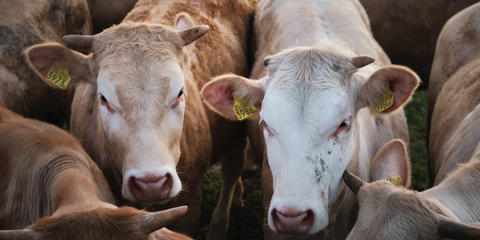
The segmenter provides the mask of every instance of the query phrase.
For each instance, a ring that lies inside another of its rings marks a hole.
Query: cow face
[[[67,239],[77,240],[84,239],[141,240],[146,240],[150,234],[180,219],[187,211],[187,207],[185,206],[158,212],[149,213],[128,207],[116,208],[117,209],[99,208],[94,210],[63,214],[58,216],[53,216],[42,218],[32,225],[23,230],[4,230],[0,231],[0,239],[42,240]],[[184,240],[189,238],[180,238]]]
[[[235,119],[235,114],[232,109],[236,99],[240,98],[259,109],[260,123],[264,135],[268,160],[273,179],[273,194],[268,213],[268,224],[272,230],[283,233],[292,233],[313,234],[325,228],[328,223],[328,206],[335,198],[343,172],[347,167],[354,156],[360,140],[355,138],[356,133],[361,127],[361,123],[357,123],[356,114],[360,108],[367,107],[375,109],[382,94],[388,90],[395,91],[396,97],[391,106],[381,113],[387,113],[399,108],[409,97],[418,84],[418,78],[409,70],[401,67],[393,66],[382,68],[368,78],[356,73],[358,69],[372,62],[370,57],[357,57],[351,58],[326,48],[294,48],[279,53],[266,59],[265,64],[268,70],[268,75],[258,81],[254,81],[231,75],[219,77],[204,87],[202,94],[211,108],[228,118]]]
[[[47,44],[35,46],[27,50],[27,56],[31,65],[43,79],[51,85],[56,85],[48,81],[50,69],[68,69],[71,77],[70,87],[85,79],[97,86],[97,99],[95,109],[98,120],[98,137],[103,140],[103,148],[106,154],[107,168],[113,168],[115,173],[121,173],[122,180],[117,179],[112,181],[121,181],[123,197],[133,202],[147,203],[164,202],[179,193],[181,189],[181,182],[175,169],[180,157],[180,144],[185,108],[185,98],[187,91],[184,79],[183,69],[187,63],[184,47],[200,37],[208,31],[208,26],[191,27],[189,16],[182,14],[178,17],[176,30],[167,26],[144,23],[127,23],[112,27],[95,36],[67,36],[63,38],[71,47],[85,52],[92,51],[91,55],[87,56],[57,44]]]

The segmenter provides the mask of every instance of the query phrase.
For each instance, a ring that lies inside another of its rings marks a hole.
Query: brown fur
[[[249,33],[249,22],[256,1],[229,1],[225,0],[217,1],[209,0],[200,2],[155,0],[139,1],[122,23],[98,35],[100,40],[94,42],[94,50],[93,78],[95,79],[98,73],[99,64],[119,64],[115,54],[127,51],[133,46],[145,49],[138,59],[139,64],[148,62],[152,58],[178,61],[184,70],[187,91],[185,117],[180,146],[181,156],[177,166],[177,171],[184,186],[184,191],[162,208],[182,204],[190,205],[187,220],[181,223],[176,229],[193,233],[200,213],[199,205],[201,197],[200,182],[211,160],[216,161],[223,155],[223,167],[224,185],[218,207],[214,214],[212,226],[215,239],[222,238],[225,231],[233,189],[239,178],[242,165],[242,153],[245,142],[245,134],[242,123],[231,123],[204,109],[198,90],[215,75],[231,72],[243,75],[247,74],[247,45],[246,40]],[[120,198],[121,174],[121,159],[115,156],[122,156],[123,146],[121,141],[107,142],[98,115],[98,103],[95,86],[85,84],[77,89],[72,107],[72,133],[78,137],[87,150],[104,171],[116,196]],[[169,27],[149,28],[150,24],[163,24],[174,27],[176,17],[181,11],[191,15],[194,24],[206,24],[210,26],[209,33],[182,51],[174,44],[157,46],[147,38],[155,34],[154,38],[161,38],[164,44],[178,42],[179,38],[168,33]],[[136,103],[130,99],[119,101],[128,102],[135,109]],[[133,35],[132,31],[137,31],[142,34]],[[154,209],[161,206],[149,206]],[[148,50],[154,48],[154,52]]]
[[[0,108],[0,160],[3,166],[0,170],[0,179],[3,184],[0,193],[0,229],[13,229],[24,228],[32,230],[37,240],[64,239],[147,239],[148,235],[161,227],[178,216],[169,216],[164,219],[160,218],[153,218],[159,221],[154,224],[145,224],[148,213],[128,207],[117,208],[113,205],[114,199],[106,181],[96,164],[92,161],[73,137],[66,132],[51,125],[37,121],[24,118],[4,108]],[[0,230],[0,239],[3,234]]]
[[[61,36],[65,34],[91,34],[91,21],[86,0],[38,0],[32,1],[18,0],[8,0],[0,2],[0,99],[4,101],[4,106],[20,114],[52,123],[62,125],[68,121],[72,97],[72,91],[65,91],[55,90],[41,83],[33,71],[27,66],[23,53],[24,48],[38,43],[52,41],[61,42]]]
[[[450,146],[450,142],[454,141],[455,133],[463,120],[480,102],[480,84],[478,80],[480,77],[480,59],[477,51],[471,49],[476,47],[480,35],[477,34],[478,28],[476,23],[480,21],[478,13],[480,8],[480,4],[476,4],[456,15],[448,22],[438,40],[436,57],[432,68],[430,97],[435,97],[433,93],[439,91],[433,112],[432,117],[429,140],[430,162],[430,169],[432,176],[436,176],[440,175],[444,177],[446,172],[440,172],[442,165],[447,164],[448,157],[445,153],[452,147],[455,148],[459,146]],[[471,155],[477,143],[477,142],[462,142],[462,145],[473,145],[467,153]],[[443,179],[433,179],[437,183]],[[464,160],[469,159],[467,155]],[[459,159],[453,159],[455,162]]]

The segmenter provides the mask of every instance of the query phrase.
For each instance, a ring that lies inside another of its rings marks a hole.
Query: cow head
[[[180,146],[185,108],[185,96],[187,92],[183,69],[186,68],[188,52],[184,47],[204,35],[209,30],[208,25],[192,26],[189,16],[181,13],[177,19],[177,29],[157,24],[127,22],[110,28],[94,36],[65,35],[64,40],[70,48],[54,43],[36,45],[26,50],[26,55],[30,64],[46,83],[54,87],[66,88],[74,86],[82,82],[87,82],[96,86],[98,95],[95,108],[99,126],[98,133],[104,144],[108,162],[102,164],[122,174],[122,196],[130,201],[144,203],[163,202],[173,197],[180,192],[182,185],[175,169],[180,157]],[[72,49],[93,53],[88,56]]]
[[[480,236],[480,228],[477,226],[463,224],[447,219],[442,210],[436,205],[416,192],[394,184],[389,181],[381,180],[371,183],[365,182],[351,173],[345,171],[343,178],[347,186],[357,195],[359,202],[359,210],[356,222],[352,230],[347,238],[348,240],[363,239],[385,240],[388,239],[398,240],[403,239],[424,239],[428,240],[449,238],[447,239],[478,239]],[[377,154],[373,163],[373,174],[378,176],[382,175],[387,176],[408,176],[405,166],[408,165],[407,157],[398,140],[394,140],[381,149]],[[408,184],[406,180],[403,184]]]
[[[347,167],[354,156],[359,139],[354,138],[362,123],[357,123],[356,114],[362,108],[370,108],[372,112],[376,112],[377,104],[386,91],[395,92],[395,97],[389,108],[377,114],[388,114],[400,108],[410,97],[419,82],[418,77],[409,69],[394,65],[381,68],[368,76],[357,74],[357,70],[373,62],[371,57],[351,57],[326,48],[295,48],[286,50],[265,59],[264,63],[269,73],[265,77],[256,81],[232,75],[220,76],[202,88],[202,95],[212,109],[229,119],[237,119],[232,108],[238,98],[259,109],[260,124],[263,130],[268,158],[268,163],[272,172],[274,192],[268,213],[268,223],[271,229],[278,232],[313,234],[325,228],[328,223],[328,206],[335,198],[343,172]]]
[[[89,211],[84,211],[53,216],[42,218],[35,223],[22,230],[4,230],[0,231],[0,240],[33,240],[78,239],[109,239],[122,240],[126,239],[137,240],[146,240],[150,234],[174,222],[184,216],[187,211],[187,207],[183,206],[158,212],[149,213],[129,207],[125,207],[113,209],[101,208]]]

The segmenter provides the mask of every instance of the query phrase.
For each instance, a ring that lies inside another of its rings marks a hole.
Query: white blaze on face
[[[135,84],[128,84],[133,79],[113,79],[108,70],[101,70],[98,79],[98,93],[103,95],[108,102],[109,107],[114,110],[113,114],[103,103],[100,107],[100,114],[107,141],[108,147],[116,151],[115,155],[120,162],[123,179],[122,186],[122,196],[128,200],[135,202],[163,202],[173,197],[181,191],[181,183],[176,168],[180,155],[180,140],[182,131],[185,107],[184,96],[178,98],[180,91],[185,92],[185,83],[179,64],[172,62],[164,62],[153,68],[149,74],[143,74],[148,78],[140,88]],[[121,106],[122,102],[116,94],[123,92],[123,102],[130,101],[138,103],[132,107]]]
[[[298,212],[312,211],[314,218],[313,224],[308,233],[314,233],[326,227],[328,223],[328,205],[335,196],[343,171],[347,166],[353,153],[352,136],[349,132],[344,132],[335,137],[334,134],[340,124],[346,119],[353,114],[350,105],[350,101],[341,89],[328,89],[320,90],[315,87],[301,87],[292,89],[268,88],[262,105],[261,116],[267,126],[264,130],[269,164],[272,172],[274,192],[270,205],[268,222],[271,229],[276,229],[273,222],[272,210],[283,212],[293,208]],[[301,99],[297,96],[306,96]]]

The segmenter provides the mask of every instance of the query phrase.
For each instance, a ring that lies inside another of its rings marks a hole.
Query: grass
[[[257,164],[255,169],[247,175],[243,176],[245,191],[244,196],[245,208],[232,207],[231,212],[229,229],[226,239],[231,240],[252,240],[263,239],[262,224],[263,226],[263,209],[260,177],[262,172],[260,168]],[[412,181],[411,188],[417,190],[422,190],[428,187],[427,150],[426,142],[427,136],[427,95],[426,90],[417,90],[412,100],[405,108],[409,129],[410,142],[409,147],[412,166]],[[202,186],[203,190],[203,200],[202,205],[201,228],[199,234],[194,238],[200,240],[205,238],[208,228],[210,216],[214,209],[219,195],[221,185],[220,174],[220,168],[218,164],[211,167],[207,173]]]

